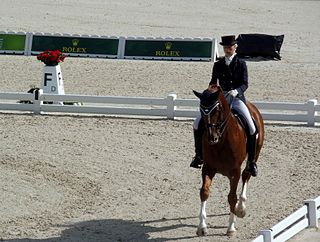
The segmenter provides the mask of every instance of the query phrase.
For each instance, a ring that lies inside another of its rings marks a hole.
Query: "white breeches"
[[[253,135],[256,131],[256,129],[253,121],[249,111],[246,105],[242,100],[238,98],[234,98],[230,95],[229,95],[225,98],[227,98],[227,102],[229,103],[230,107],[231,108],[235,110],[246,119],[247,125],[248,123],[250,135]]]

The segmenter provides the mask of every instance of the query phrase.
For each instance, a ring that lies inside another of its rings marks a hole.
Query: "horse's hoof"
[[[246,210],[244,209],[242,210],[235,210],[235,215],[240,218],[241,218],[245,217],[246,213]]]
[[[236,232],[236,230],[228,230],[227,232],[227,236],[234,236]]]
[[[241,218],[245,217],[246,213],[246,206],[243,204],[242,203],[240,207],[239,204],[240,203],[237,203],[235,209],[235,215],[240,218]]]
[[[199,236],[206,236],[207,234],[207,228],[198,228],[197,233],[195,233]]]

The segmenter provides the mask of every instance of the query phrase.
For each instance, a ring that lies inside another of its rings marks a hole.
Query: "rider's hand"
[[[236,89],[232,89],[234,90],[229,91],[229,94],[233,96],[234,97],[236,97],[238,95],[238,91]]]

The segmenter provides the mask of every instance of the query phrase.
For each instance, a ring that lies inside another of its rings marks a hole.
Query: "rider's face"
[[[223,48],[224,52],[227,57],[232,56],[235,52],[237,46],[235,45],[231,45],[233,46],[223,46]]]

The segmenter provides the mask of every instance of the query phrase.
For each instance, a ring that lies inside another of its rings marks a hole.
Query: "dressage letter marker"
[[[47,83],[48,81],[52,81],[51,77],[50,79],[49,76],[52,77],[52,73],[44,73],[44,86],[47,86]]]
[[[65,94],[64,90],[63,79],[60,65],[55,65],[57,66],[44,66],[43,75],[43,79],[41,85],[41,89],[43,89],[43,93],[52,94],[57,94],[61,95]]]

